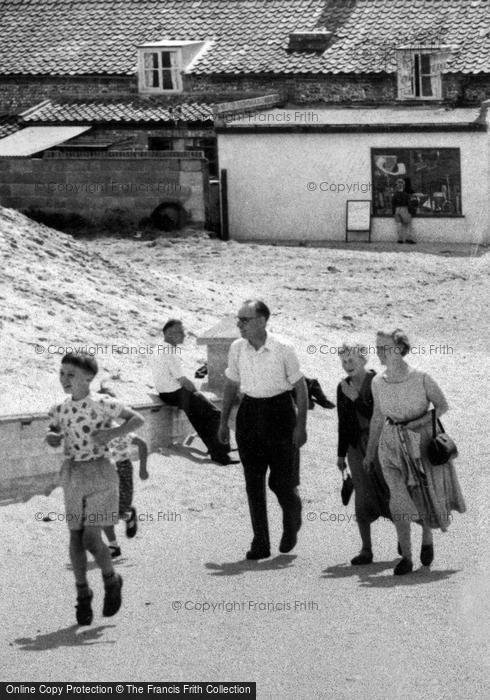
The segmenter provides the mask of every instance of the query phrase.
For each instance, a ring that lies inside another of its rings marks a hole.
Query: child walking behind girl
[[[132,505],[133,493],[133,465],[131,459],[131,446],[136,444],[139,454],[139,475],[142,480],[148,479],[147,462],[148,451],[146,442],[132,432],[122,437],[112,440],[109,446],[112,458],[115,462],[119,480],[119,518],[126,522],[126,537],[131,538],[137,534],[137,517],[136,508]],[[107,539],[112,558],[120,557],[121,549],[117,541],[114,524],[103,528]],[[98,393],[115,398],[114,390],[102,383]]]
[[[64,492],[66,519],[70,532],[69,550],[77,591],[76,619],[79,625],[90,625],[93,618],[92,603],[93,593],[88,584],[87,575],[87,551],[92,554],[102,573],[105,592],[102,615],[109,617],[117,613],[121,604],[122,577],[115,572],[110,552],[101,537],[101,528],[118,521],[118,478],[115,466],[109,456],[109,442],[139,428],[145,422],[141,416],[114,399],[90,393],[90,385],[98,371],[97,361],[88,353],[66,353],[61,361],[60,380],[63,390],[69,396],[64,402],[53,407],[49,413],[50,425],[46,440],[50,446],[57,447],[64,441],[65,460],[61,472],[61,483]],[[118,427],[110,427],[114,418],[124,421]]]

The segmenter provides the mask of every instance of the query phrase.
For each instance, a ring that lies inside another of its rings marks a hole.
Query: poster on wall
[[[410,193],[414,215],[422,217],[447,217],[462,216],[460,149],[456,148],[372,148],[371,153],[373,191],[373,216],[393,216],[392,198],[399,179],[403,180],[406,191]]]

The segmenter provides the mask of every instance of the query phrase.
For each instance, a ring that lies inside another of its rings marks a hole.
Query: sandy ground
[[[447,394],[452,409],[444,423],[461,450],[457,464],[468,507],[466,515],[456,515],[448,533],[435,535],[436,558],[431,571],[421,570],[398,581],[391,575],[396,558],[396,537],[391,523],[379,522],[374,528],[375,564],[361,569],[347,565],[359,547],[352,506],[342,507],[339,494],[340,478],[335,466],[336,424],[335,414],[316,407],[309,417],[309,440],[302,452],[302,486],[305,520],[297,550],[255,564],[242,561],[251,535],[240,465],[222,468],[209,462],[198,449],[178,448],[150,458],[151,480],[137,484],[136,501],[141,519],[138,537],[128,542],[121,533],[123,556],[117,565],[124,578],[124,608],[112,619],[101,618],[102,589],[97,570],[89,572],[96,594],[96,616],[90,629],[74,626],[74,594],[65,523],[36,521],[36,513],[62,512],[61,491],[0,508],[3,536],[2,681],[41,680],[212,680],[257,681],[258,698],[471,698],[488,696],[489,551],[487,413],[488,339],[488,259],[483,253],[445,245],[412,248],[378,244],[319,249],[227,244],[201,236],[150,243],[118,240],[78,241],[29,222],[12,211],[0,210],[0,242],[4,264],[0,287],[2,372],[0,379],[1,413],[44,410],[60,395],[57,383],[59,347],[101,344],[109,349],[98,354],[102,378],[110,377],[120,396],[129,401],[144,400],[152,387],[146,346],[159,341],[160,324],[169,316],[181,316],[191,332],[183,356],[190,373],[206,356],[194,339],[225,314],[234,314],[242,298],[261,295],[274,311],[271,327],[294,340],[305,373],[318,377],[330,397],[342,373],[335,348],[342,340],[358,338],[372,344],[377,327],[405,327],[413,341],[412,365],[430,371]],[[281,535],[279,510],[272,494],[269,500],[272,537],[277,544]],[[418,552],[420,532],[415,531],[414,552]]]

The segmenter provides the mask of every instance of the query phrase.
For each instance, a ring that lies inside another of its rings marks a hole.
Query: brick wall
[[[266,92],[277,92],[290,101],[300,104],[320,102],[337,103],[365,102],[374,103],[389,103],[396,100],[396,75],[382,73],[363,75],[351,74],[320,76],[305,75],[283,76],[264,74],[246,76],[222,75],[211,76],[199,75],[184,76],[185,93],[167,98],[171,103],[190,99],[208,101],[223,101],[227,99],[241,99]],[[16,113],[46,99],[58,100],[62,98],[79,99],[116,98],[138,97],[137,80],[136,76],[110,76],[76,77],[72,76],[0,77],[0,113]],[[490,95],[490,75],[446,75],[443,79],[443,98],[452,101],[458,100],[460,104],[478,104]]]
[[[374,74],[370,75],[293,76],[287,77],[270,75],[254,76],[188,76],[188,84],[195,94],[201,91],[205,94],[215,91],[273,91],[282,95],[284,99],[297,104],[303,104],[323,102],[328,103],[343,103],[362,102],[384,104],[397,102],[397,82],[395,74]],[[490,75],[443,75],[443,99],[452,102],[456,101],[461,105],[478,105],[490,96]]]
[[[366,102],[385,102],[392,101],[396,96],[396,80],[394,76],[383,74],[377,74],[362,76],[355,75],[323,76],[300,75],[290,76],[279,76],[263,74],[255,76],[187,76],[187,84],[194,94],[201,92],[205,94],[215,91],[226,92],[268,91],[281,94],[285,100],[299,104],[324,102],[335,103]]]
[[[443,76],[443,93],[444,99],[453,102],[457,102],[460,106],[469,105],[479,105],[486,99],[490,98],[490,75],[485,74],[473,76],[449,75]]]
[[[32,77],[20,76],[10,77],[1,76],[0,81],[0,113],[18,113],[46,99],[58,100],[62,98],[77,99],[88,99],[137,96],[138,92],[136,79],[125,76],[76,77],[72,76],[40,76]]]
[[[139,152],[122,152],[66,154],[52,153],[52,157],[36,158],[0,158],[0,202],[3,206],[23,210],[33,208],[48,213],[69,215],[74,213],[80,215],[91,224],[103,223],[113,216],[121,217],[127,222],[137,224],[152,213],[163,202],[179,202],[186,211],[191,223],[203,225],[206,219],[207,176],[207,161],[191,153]]]

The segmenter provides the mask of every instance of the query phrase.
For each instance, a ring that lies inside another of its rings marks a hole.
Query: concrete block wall
[[[0,158],[0,202],[3,206],[23,210],[34,208],[47,213],[78,214],[92,224],[102,223],[110,216],[119,213],[135,224],[152,213],[160,204],[168,202],[179,202],[186,210],[191,223],[203,225],[206,219],[207,160],[196,155],[172,152],[172,157],[164,152],[113,152],[105,153],[72,153],[65,154],[54,152],[45,158]]]
[[[30,414],[21,416],[0,416],[0,450],[1,460],[0,483],[0,504],[13,500],[26,500],[36,494],[48,493],[59,485],[59,470],[64,458],[62,448],[52,449],[44,441],[49,422],[47,414]],[[145,417],[145,423],[137,433],[147,442],[149,453],[154,453],[163,448],[182,441],[194,431],[183,412],[177,409],[154,402],[133,407]],[[138,458],[137,450],[134,450],[134,459]]]

